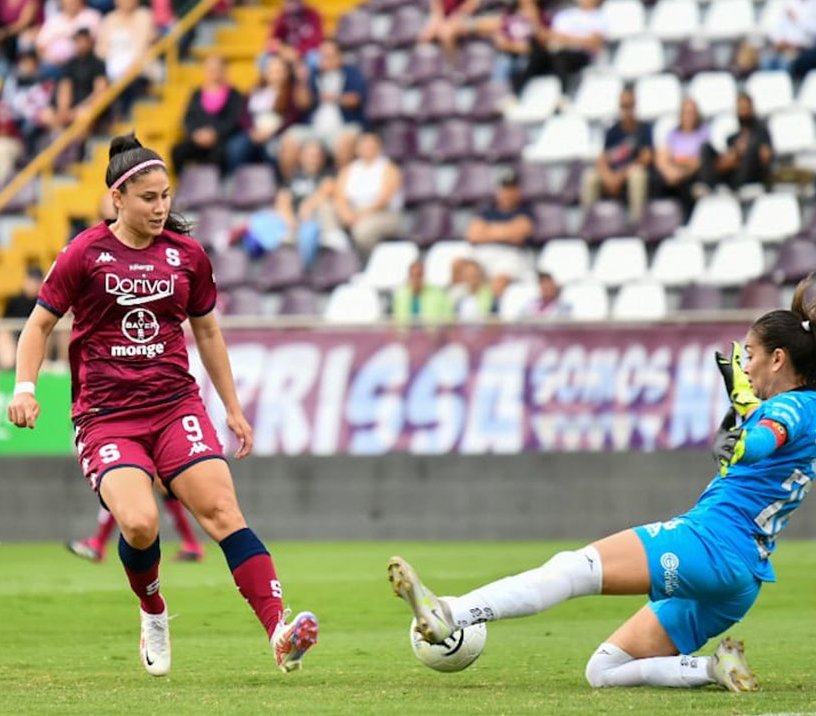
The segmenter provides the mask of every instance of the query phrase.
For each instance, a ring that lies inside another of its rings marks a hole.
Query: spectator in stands
[[[762,52],[760,62],[761,69],[768,70],[788,70],[800,53],[816,44],[816,0],[785,0],[783,7],[774,26],[769,30],[768,37],[771,46]]]
[[[324,40],[323,19],[320,13],[301,0],[284,0],[283,7],[272,23],[270,35],[266,50],[268,56],[278,55],[293,64],[304,60],[310,68],[317,65],[319,56],[318,49]]]
[[[537,29],[532,44],[528,63],[523,72],[514,79],[514,86],[517,92],[533,77],[544,75],[554,75],[560,79],[563,91],[567,91],[570,79],[593,61],[603,47],[607,30],[607,24],[603,13],[599,6],[601,0],[578,0],[577,6],[562,9],[555,13],[551,27],[543,25]]]
[[[407,283],[395,292],[392,303],[392,313],[395,321],[405,324],[416,323],[440,323],[449,321],[454,317],[451,302],[445,291],[438,287],[427,284],[424,279],[424,267],[421,260],[416,260],[409,267]]]
[[[448,292],[456,319],[463,322],[470,322],[484,320],[494,314],[496,308],[493,293],[482,266],[478,261],[464,257],[458,261],[451,271],[454,276],[453,284]]]
[[[682,203],[685,213],[689,215],[695,199],[690,188],[698,181],[702,162],[703,147],[709,140],[709,126],[703,122],[696,103],[690,98],[685,98],[681,106],[679,126],[668,133],[663,146],[657,147],[655,159],[654,192],[656,196],[677,197]]]
[[[338,168],[344,167],[353,159],[356,136],[365,126],[364,108],[366,96],[366,82],[358,68],[353,65],[344,63],[341,49],[334,40],[326,40],[321,44],[318,66],[310,69],[302,61],[296,66],[293,98],[296,109],[305,116],[306,124],[296,124],[282,136],[279,160],[280,171],[284,177],[290,176],[296,165],[300,144],[308,138],[318,138],[331,153]]]
[[[240,92],[228,83],[223,58],[212,53],[204,61],[204,80],[201,87],[194,91],[188,103],[184,118],[184,139],[172,148],[172,159],[176,175],[189,163],[198,162],[218,165],[222,171],[226,170],[226,146],[229,140],[243,128],[244,110],[244,100]]]
[[[400,169],[383,153],[381,139],[375,133],[362,133],[357,142],[357,158],[339,173],[334,194],[333,211],[342,228],[350,234],[356,247],[365,258],[381,240],[395,236],[399,232],[400,212],[402,205],[402,179]]]
[[[734,190],[751,183],[767,184],[770,179],[770,170],[774,155],[770,135],[766,126],[755,114],[752,99],[747,93],[741,92],[738,98],[737,111],[739,130],[727,137],[727,148],[722,154],[718,154],[709,143],[703,147],[703,163],[700,177],[705,186],[704,188],[695,187],[698,193],[706,188],[712,188],[718,183],[724,183]]]
[[[515,75],[521,74],[526,67],[533,37],[538,30],[550,24],[551,16],[547,8],[550,0],[516,0],[501,13],[495,14],[478,15],[467,22],[468,34],[473,34],[491,41],[498,52],[494,70],[494,78],[508,81]]]
[[[235,134],[229,141],[226,148],[228,168],[230,172],[242,164],[253,162],[263,162],[275,165],[278,152],[278,137],[298,117],[293,98],[293,74],[292,65],[282,57],[271,57],[266,63],[261,81],[250,93],[247,104],[249,126]]]
[[[32,267],[28,269],[22,285],[22,289],[20,293],[8,299],[3,314],[3,318],[12,319],[27,319],[36,304],[43,278],[42,272],[37,268]],[[19,332],[13,332],[3,329],[0,333],[0,370],[12,369],[15,363],[16,343]]]
[[[331,206],[332,196],[334,189],[334,177],[328,169],[325,151],[319,142],[312,140],[303,145],[298,170],[287,186],[282,186],[276,195],[273,207],[254,212],[245,226],[240,227],[233,233],[241,238],[244,248],[254,257],[275,249],[283,243],[296,243],[303,264],[309,266],[314,260],[320,247],[324,227],[322,219],[329,217],[330,224],[327,231],[338,228]],[[345,233],[342,244],[346,244]]]
[[[105,63],[107,76],[110,82],[114,83],[124,76],[134,63],[144,57],[156,36],[156,29],[151,11],[147,8],[139,5],[139,0],[115,0],[115,9],[103,17],[96,40],[96,53]],[[136,79],[120,96],[118,110],[120,114],[126,115],[136,97],[144,92],[148,84],[148,79],[143,76]]]
[[[48,17],[38,32],[36,39],[36,47],[40,57],[42,74],[50,78],[57,79],[61,74],[61,67],[76,54],[74,37],[79,29],[87,30],[92,38],[96,36],[101,20],[100,13],[96,10],[85,6],[84,0],[60,0],[60,11]]]
[[[180,18],[184,17],[190,9],[196,5],[195,0],[150,0],[149,4],[151,9],[154,21],[160,36],[166,35]],[[196,36],[196,25],[178,40],[178,51],[180,59],[186,59],[189,54],[189,49]]]
[[[24,142],[26,155],[31,156],[35,154],[38,141],[56,121],[53,102],[55,84],[53,80],[39,78],[39,63],[36,51],[31,49],[19,52],[15,72],[7,78],[3,87],[2,99],[8,106]]]
[[[468,21],[479,8],[482,0],[430,0],[430,12],[428,20],[418,38],[418,42],[439,42],[448,57],[452,57],[455,53],[459,38],[468,30]]]
[[[7,74],[7,69],[17,61],[18,53],[28,45],[32,44],[36,37],[36,27],[43,22],[43,3],[39,0],[0,0],[0,69],[3,75]]]
[[[0,100],[0,187],[13,174],[15,166],[24,154],[24,145],[10,108],[4,101]]]
[[[561,288],[549,272],[539,272],[538,277],[539,294],[531,303],[524,308],[522,315],[529,318],[568,318],[571,312],[571,307],[561,299]]]
[[[493,204],[473,217],[466,230],[466,239],[473,245],[490,244],[504,244],[517,247],[523,246],[533,234],[534,220],[532,210],[523,200],[519,177],[515,171],[509,169],[500,179]]]
[[[94,41],[90,31],[81,27],[74,35],[75,50],[72,58],[65,64],[56,88],[55,107],[55,124],[52,129],[59,130],[67,126],[89,109],[94,100],[108,87],[108,83],[104,63],[93,53]]]
[[[598,156],[594,167],[588,167],[583,174],[581,198],[582,207],[587,208],[601,197],[616,198],[627,197],[631,216],[635,221],[641,217],[647,199],[648,189],[648,172],[654,157],[651,125],[638,120],[635,111],[635,92],[628,86],[620,93],[619,104],[620,112],[618,121],[606,131],[603,152]]]

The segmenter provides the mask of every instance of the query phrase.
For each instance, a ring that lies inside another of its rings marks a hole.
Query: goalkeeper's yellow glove
[[[745,430],[736,426],[736,410],[732,407],[725,415],[715,436],[712,451],[715,459],[719,465],[719,474],[725,478],[729,466],[735,464],[741,460],[745,451]]]
[[[718,368],[723,378],[728,395],[732,405],[740,416],[744,417],[760,405],[760,401],[754,394],[747,376],[742,367],[742,356],[740,343],[733,340],[731,354],[727,356],[719,352],[715,353]]]

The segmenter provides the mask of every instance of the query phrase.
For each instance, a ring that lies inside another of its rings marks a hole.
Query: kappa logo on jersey
[[[114,273],[105,273],[105,289],[106,293],[117,296],[116,302],[122,306],[139,305],[159,300],[173,295],[175,291],[176,274],[174,274],[168,279],[160,279],[121,277]]]
[[[209,446],[202,442],[195,442],[190,448],[188,456],[192,456],[213,450]]]
[[[112,254],[106,251],[102,251],[96,259],[96,263],[111,263],[116,261]]]

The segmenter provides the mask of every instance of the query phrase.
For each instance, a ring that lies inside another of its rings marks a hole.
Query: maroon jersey
[[[196,392],[198,388],[188,369],[188,357],[181,325],[188,316],[202,316],[213,310],[217,298],[211,264],[202,247],[193,239],[166,230],[146,249],[130,248],[119,241],[103,222],[79,234],[60,254],[45,279],[39,295],[39,304],[59,317],[72,308],[74,318],[69,351],[72,376],[72,414],[73,418],[160,403]]]

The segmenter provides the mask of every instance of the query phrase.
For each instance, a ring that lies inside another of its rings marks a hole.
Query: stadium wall
[[[525,454],[514,456],[446,456],[424,457],[396,454],[380,457],[287,457],[255,458],[233,465],[239,496],[250,523],[265,540],[288,539],[536,539],[555,538],[588,540],[630,525],[664,519],[688,508],[713,474],[713,459],[704,451],[664,451],[652,453],[616,452]],[[31,540],[60,540],[85,536],[93,526],[97,505],[71,457],[0,459],[0,541]],[[799,510],[786,533],[790,537],[816,538],[816,513],[808,503]]]

